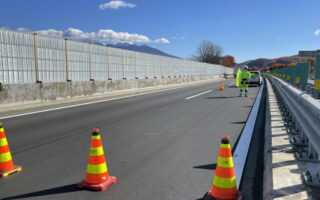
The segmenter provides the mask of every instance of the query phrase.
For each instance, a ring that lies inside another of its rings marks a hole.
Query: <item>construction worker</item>
[[[248,94],[248,80],[250,79],[251,75],[250,71],[249,73],[248,70],[248,66],[245,66],[242,71],[239,69],[238,69],[236,81],[236,86],[240,88],[240,93],[239,97],[242,97],[243,89],[245,92],[245,97],[249,96],[248,95],[247,92]]]

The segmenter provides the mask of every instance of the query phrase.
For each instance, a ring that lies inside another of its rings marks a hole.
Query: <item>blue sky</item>
[[[121,1],[99,0],[0,0],[0,27],[6,27],[14,30],[24,28],[34,31],[39,31],[43,34],[49,34],[61,37],[68,35],[75,37],[92,37],[107,43],[122,41],[140,44],[146,44],[182,58],[188,58],[194,53],[198,45],[204,40],[208,40],[220,45],[223,49],[223,54],[233,55],[238,63],[251,59],[262,58],[272,58],[297,54],[299,50],[309,50],[320,49],[320,21],[320,0],[314,0],[129,0]]]

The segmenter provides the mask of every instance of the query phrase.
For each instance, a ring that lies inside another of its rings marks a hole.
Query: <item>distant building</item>
[[[320,50],[316,50],[314,51],[299,51],[299,56],[303,56],[312,57],[320,56]]]

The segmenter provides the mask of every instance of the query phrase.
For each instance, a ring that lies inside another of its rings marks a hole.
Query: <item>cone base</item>
[[[241,192],[239,191],[238,190],[238,195],[236,199],[220,199],[216,198],[211,195],[211,191],[210,191],[206,193],[204,199],[202,200],[243,200],[243,196]]]
[[[11,174],[22,170],[22,167],[20,166],[13,166],[15,167],[11,170],[5,171],[1,171],[0,174],[0,178],[3,178],[10,175]]]
[[[78,184],[79,189],[80,188],[84,188],[92,190],[101,191],[106,190],[108,187],[110,185],[117,182],[117,181],[116,177],[113,177],[109,176],[108,180],[104,183],[98,184],[92,184],[85,182],[85,179],[82,183]]]

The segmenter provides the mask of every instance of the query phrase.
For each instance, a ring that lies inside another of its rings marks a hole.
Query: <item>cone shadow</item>
[[[252,108],[254,106],[243,106],[247,108]]]
[[[240,121],[238,122],[231,122],[231,124],[246,124],[246,121]]]
[[[230,96],[228,97],[224,96],[221,96],[217,97],[208,97],[205,99],[221,99],[232,98],[236,98],[239,96]]]
[[[205,193],[203,197],[198,199],[194,199],[197,200],[204,200],[206,196],[207,193]]]
[[[198,169],[215,170],[217,165],[215,162],[214,164],[210,164],[198,166],[192,167]]]
[[[57,194],[73,192],[80,191],[81,189],[77,187],[77,184],[70,184],[72,185],[67,185],[59,187],[43,190],[30,193],[14,196],[4,198],[1,200],[7,200],[20,199],[36,197],[52,195]]]

